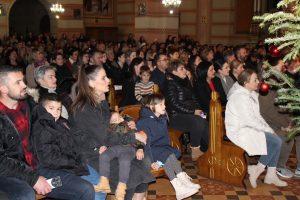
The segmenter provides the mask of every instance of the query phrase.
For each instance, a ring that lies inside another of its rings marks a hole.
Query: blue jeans
[[[54,198],[62,199],[79,200],[94,200],[95,192],[92,184],[78,176],[75,175],[61,170],[52,170],[43,168],[39,168],[38,171],[40,175],[45,177],[46,179],[53,178],[57,176],[60,176],[62,182],[62,186],[54,189],[48,194],[47,193],[47,197]]]
[[[16,178],[10,177],[4,177],[0,176],[0,191],[2,191],[7,194],[8,199],[13,200],[35,200],[35,192],[33,188],[26,182],[22,180]]]
[[[89,182],[94,185],[97,185],[99,183],[100,177],[98,172],[90,166],[88,164],[88,168],[90,175],[86,176],[82,176],[81,178]],[[106,193],[98,192],[96,193],[95,194],[95,200],[105,200],[106,198]]]
[[[267,155],[263,155],[260,157],[259,162],[264,165],[270,167],[276,167],[277,165],[281,149],[282,141],[280,137],[274,134],[269,133],[265,133],[266,140],[267,146]]]

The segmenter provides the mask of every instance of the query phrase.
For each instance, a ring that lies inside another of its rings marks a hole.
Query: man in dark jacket
[[[153,71],[151,75],[151,80],[160,87],[159,88],[159,89],[161,93],[164,93],[166,80],[166,70],[168,67],[168,58],[166,54],[159,54],[156,59],[157,66]]]
[[[35,158],[29,150],[30,115],[30,108],[28,102],[24,100],[26,97],[26,86],[24,82],[24,76],[22,72],[19,68],[8,66],[0,66],[0,190],[6,193],[9,199],[18,199],[35,200],[35,192],[44,195],[51,192],[51,188],[44,177],[40,176],[34,169],[35,165]]]

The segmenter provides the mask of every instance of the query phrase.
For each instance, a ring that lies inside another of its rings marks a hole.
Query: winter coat
[[[112,79],[114,84],[117,85],[122,85],[124,84],[124,80],[129,79],[131,75],[132,74],[127,72],[129,72],[129,66],[125,63],[121,69],[121,67],[117,61],[111,63],[108,73],[108,75],[109,73]]]
[[[225,113],[225,124],[227,137],[234,143],[242,148],[250,155],[267,155],[267,150],[265,132],[274,133],[274,132],[266,122],[261,115],[260,112],[258,97],[258,93],[254,91],[252,92],[241,86],[236,82],[230,90],[228,94],[228,100]]]
[[[76,81],[73,77],[72,73],[69,69],[65,64],[61,66],[57,65],[58,64],[53,64],[56,68],[57,87],[58,93],[61,93],[68,94],[71,92],[71,88],[75,81]]]
[[[13,123],[5,113],[0,113],[0,176],[7,177],[14,177],[27,182],[30,186],[34,186],[38,179],[39,175],[36,171],[33,170],[26,164],[24,154],[22,147],[20,135],[17,130]]]
[[[151,81],[152,81],[156,84],[158,85],[160,92],[164,94],[165,90],[166,76],[166,74],[158,69],[159,68],[156,68],[152,71],[151,76]]]
[[[135,95],[135,84],[141,80],[137,77],[133,77],[125,80],[123,85],[122,86],[122,91],[123,97],[119,104],[120,107],[123,107],[129,105],[135,105],[139,103],[136,98]]]
[[[167,118],[166,116],[162,116],[158,118],[150,109],[146,108],[143,107],[140,112],[140,118],[138,122],[137,123],[137,129],[140,130],[144,131],[147,135],[147,144],[145,148],[145,151],[148,156],[149,154],[150,160],[151,158],[151,163],[158,161],[165,163],[170,154],[175,154],[178,159],[180,157],[180,153],[177,149],[173,148],[170,144],[170,140],[168,132],[167,122]]]
[[[166,91],[165,89],[166,104],[168,113],[171,117],[176,115],[177,114],[194,114],[195,110],[197,109],[201,109],[200,105],[199,105],[195,96],[193,93],[193,90],[191,85],[188,79],[182,79],[172,74],[169,74],[169,78],[166,82]]]
[[[136,140],[134,134],[109,134],[108,131],[110,118],[111,114],[109,108],[108,101],[103,101],[95,107],[89,104],[84,105],[82,109],[76,111],[72,114],[70,118],[71,126],[73,130],[72,133],[73,133],[77,144],[85,162],[96,170],[99,171],[99,148],[102,146],[125,145],[130,144],[135,144]],[[143,162],[135,159],[132,162],[130,174],[129,179],[127,184],[127,188],[131,189],[142,183],[148,183],[154,180],[150,172],[146,167]],[[119,170],[117,158],[111,161],[110,176],[110,183],[113,188],[117,185],[119,179],[118,175]]]
[[[220,78],[222,85],[224,91],[226,95],[227,95],[230,89],[233,85],[234,83],[233,79],[229,76],[225,76],[224,79],[217,73],[216,72],[216,76],[219,78]]]
[[[32,139],[34,150],[34,152],[38,159],[39,163],[39,167],[46,168],[54,170],[63,170],[80,176],[85,175],[89,175],[86,167],[81,160],[79,153],[74,141],[73,136],[70,132],[69,128],[68,121],[63,118],[61,118],[55,121],[53,116],[49,113],[46,110],[43,106],[39,105],[34,109],[33,113],[35,121],[32,128]]]
[[[288,113],[283,113],[279,107],[275,105],[275,98],[277,97],[277,93],[276,91],[271,89],[266,95],[259,95],[259,97],[260,111],[262,116],[274,131],[274,132],[278,134],[285,135],[287,131],[283,131],[283,128],[287,128],[289,125],[291,121]]]
[[[198,99],[201,107],[205,113],[209,113],[211,96],[212,91],[209,86],[209,85],[206,80],[198,80],[195,85],[195,92]],[[226,95],[223,89],[221,81],[218,77],[214,77],[212,80],[213,83],[215,88],[216,92],[218,92],[222,106],[225,106],[227,102]]]
[[[135,129],[130,129],[127,123],[129,122],[126,120],[122,122],[121,122],[118,124],[110,124],[109,129],[109,134],[115,134],[119,135],[124,134],[136,134],[134,133],[138,131]],[[144,149],[144,144],[141,142],[137,140],[136,139],[136,143],[133,146],[137,149]],[[130,121],[132,120],[130,117]],[[129,145],[127,146],[131,146],[133,145]]]

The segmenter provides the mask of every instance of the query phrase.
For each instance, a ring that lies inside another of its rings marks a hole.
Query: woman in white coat
[[[277,186],[287,186],[287,183],[279,179],[276,174],[276,167],[279,157],[282,141],[274,132],[261,116],[259,106],[257,88],[258,90],[259,81],[256,73],[252,70],[247,69],[239,75],[238,80],[231,88],[228,94],[228,101],[225,113],[225,119],[226,133],[228,137],[233,143],[242,148],[251,156],[254,155],[261,155],[257,165],[248,166],[248,170],[250,182],[253,188],[257,187],[256,181],[260,174],[264,171],[266,166],[268,167],[264,182],[268,184],[274,184]]]

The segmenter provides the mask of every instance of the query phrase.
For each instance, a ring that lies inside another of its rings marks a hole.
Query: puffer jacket
[[[197,109],[201,109],[200,105],[199,105],[195,96],[191,85],[188,79],[182,79],[172,74],[168,74],[169,77],[166,83],[166,90],[165,92],[167,112],[168,112],[169,116],[174,116],[177,114],[194,114],[195,110]]]
[[[37,181],[39,176],[37,172],[33,170],[26,164],[22,148],[21,139],[17,130],[12,122],[6,114],[0,112],[0,176],[7,177],[14,177],[26,181],[29,185],[34,186]]]
[[[78,175],[88,175],[88,172],[85,165],[84,165],[78,152],[72,135],[69,129],[68,121],[63,118],[61,118],[55,121],[52,115],[47,112],[45,108],[39,105],[34,109],[33,113],[35,120],[32,129],[32,140],[34,152],[38,159],[39,163],[39,167],[47,168],[54,170],[62,170]]]

